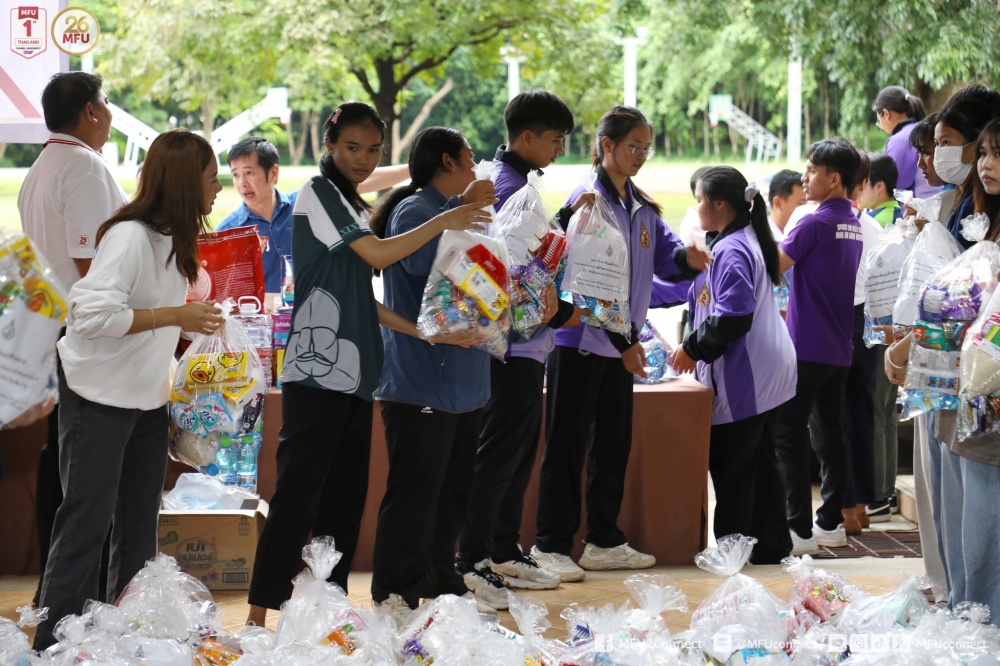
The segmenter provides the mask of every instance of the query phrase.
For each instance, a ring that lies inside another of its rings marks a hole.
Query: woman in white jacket
[[[135,198],[101,226],[97,235],[98,250],[88,274],[71,289],[67,333],[58,345],[63,367],[59,377],[60,404],[59,425],[61,482],[66,496],[56,515],[40,604],[49,607],[49,618],[38,627],[33,647],[40,650],[56,642],[51,631],[63,616],[82,613],[85,601],[97,597],[101,549],[110,528],[113,534],[108,579],[108,600],[113,602],[127,583],[157,551],[157,517],[166,466],[168,435],[167,407],[174,353],[181,329],[207,334],[216,331],[222,320],[215,306],[207,303],[185,303],[186,286],[195,280],[198,271],[197,236],[206,226],[216,196],[220,189],[215,156],[206,140],[183,129],[161,134],[150,146]]]

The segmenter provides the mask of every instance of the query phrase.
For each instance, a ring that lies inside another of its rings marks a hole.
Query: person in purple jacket
[[[698,381],[714,390],[709,466],[717,499],[713,528],[717,539],[732,533],[758,538],[751,557],[754,564],[776,564],[789,555],[792,546],[788,530],[782,522],[773,519],[784,511],[785,496],[774,447],[773,435],[781,406],[796,394],[796,353],[772,290],[781,280],[778,251],[768,221],[765,202],[755,184],[749,184],[739,170],[725,166],[712,168],[700,177],[696,190],[698,212],[714,258],[707,270],[695,278],[689,297],[693,330],[676,350],[670,362],[679,373],[697,370]]]
[[[456,565],[476,598],[491,598],[490,586],[497,587],[497,578],[474,574],[489,569],[502,576],[511,587],[523,589],[550,589],[559,585],[561,577],[538,566],[531,556],[523,552],[518,544],[525,493],[534,467],[541,428],[545,358],[555,346],[555,329],[580,325],[582,316],[590,313],[558,298],[553,285],[550,296],[559,311],[550,310],[546,328],[529,342],[515,335],[505,361],[490,360],[491,396],[484,409],[468,511],[458,547]],[[513,97],[503,113],[509,146],[499,146],[493,163],[499,169],[494,181],[498,212],[511,196],[527,185],[528,174],[550,165],[563,151],[563,139],[574,129],[573,113],[558,96],[543,90],[530,90]],[[591,193],[564,207],[556,215],[564,229],[575,210],[594,198]]]
[[[891,157],[895,163],[898,171],[897,187],[901,190],[911,190],[916,198],[927,198],[937,193],[940,189],[929,185],[917,165],[919,155],[909,142],[909,136],[915,124],[926,116],[922,101],[898,85],[881,89],[872,106],[878,127],[890,135],[883,152]]]
[[[855,282],[863,247],[861,227],[849,199],[862,160],[857,150],[848,141],[836,136],[810,145],[802,184],[809,199],[820,203],[815,212],[802,218],[779,246],[781,272],[794,266],[786,323],[797,354],[798,377],[795,397],[784,406],[779,421],[776,448],[786,484],[788,521],[795,555],[815,551],[818,545],[837,547],[848,545],[841,512],[847,480],[847,457],[843,426],[843,398],[848,371],[852,361]],[[810,439],[821,465],[821,493],[823,501],[813,526],[808,449],[810,414],[816,406],[814,422],[821,428],[821,434]]]
[[[547,363],[546,446],[541,465],[539,483],[538,532],[531,556],[544,568],[560,575],[563,581],[582,579],[586,574],[570,559],[573,537],[580,523],[581,477],[585,457],[587,461],[587,534],[580,566],[592,570],[649,568],[655,564],[655,557],[632,549],[616,524],[624,492],[625,475],[631,444],[633,403],[633,375],[644,376],[645,359],[636,328],[644,322],[650,300],[653,276],[691,278],[706,265],[707,255],[683,244],[661,219],[659,207],[633,185],[632,180],[652,152],[653,127],[638,109],[618,105],[603,115],[599,123],[593,161],[597,177],[592,189],[607,199],[615,213],[615,221],[628,246],[629,272],[629,304],[632,328],[630,337],[587,326],[556,331],[556,346]],[[573,203],[591,187],[581,184],[568,198]]]

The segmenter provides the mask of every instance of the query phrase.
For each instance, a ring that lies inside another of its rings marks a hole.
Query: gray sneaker
[[[653,567],[656,561],[654,556],[637,551],[626,543],[616,547],[608,548],[601,548],[587,542],[584,551],[579,561],[581,567],[588,570],[620,570],[643,569]]]
[[[790,554],[793,556],[799,556],[807,554],[814,554],[818,552],[819,546],[814,535],[807,539],[798,536],[796,531],[789,529],[792,542],[792,549]]]
[[[531,556],[539,566],[547,571],[560,577],[561,582],[571,582],[583,580],[587,574],[568,556],[558,553],[548,553],[538,550],[537,546],[533,546],[530,552]]]

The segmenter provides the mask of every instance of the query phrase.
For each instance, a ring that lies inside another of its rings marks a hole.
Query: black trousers
[[[544,365],[530,358],[511,357],[504,363],[495,359],[491,361],[491,397],[483,410],[482,430],[476,455],[475,470],[467,515],[460,539],[457,560],[460,570],[467,571],[484,558],[490,558],[495,562],[505,562],[517,558],[520,553],[518,546],[525,494],[536,458],[542,418]]]
[[[585,457],[587,468],[586,504],[587,510],[587,542],[602,548],[616,547],[626,542],[625,534],[616,526],[624,491],[625,475],[631,447],[633,408],[633,380],[620,359],[599,356],[571,348],[557,347],[549,357],[547,366],[546,445],[540,468],[537,547],[542,551],[570,555],[573,537],[579,526],[581,505],[581,477]]]
[[[40,576],[33,603],[39,604],[46,566],[51,545],[51,536],[56,513],[63,500],[63,492],[59,468],[59,405],[57,404],[47,419],[47,439],[40,452],[36,478],[36,523],[38,531]],[[107,599],[107,579],[110,538],[110,533],[102,550],[100,573],[98,579],[98,600],[114,603],[116,599]],[[57,352],[57,371],[61,372],[61,360]],[[60,332],[60,340],[65,334],[65,327]]]
[[[789,555],[792,545],[786,522],[780,519],[785,507],[785,490],[774,447],[774,440],[781,406],[765,413],[731,423],[711,426],[709,469],[715,492],[714,532],[717,539],[729,534],[741,534],[758,538],[751,558],[752,564],[776,564]]]
[[[71,391],[60,371],[59,462],[64,499],[56,513],[40,604],[49,608],[49,617],[37,627],[33,648],[42,650],[54,643],[53,629],[62,618],[70,614],[82,614],[86,600],[98,598],[101,555],[110,529],[111,545],[107,589],[109,598],[117,598],[128,583],[157,552],[158,515],[167,462],[168,414],[166,406],[150,410],[119,408],[93,402]]]
[[[853,356],[846,380],[843,413],[848,472],[843,503],[845,508],[875,502],[874,438],[876,373],[882,370],[879,347],[868,348],[863,340],[864,326],[864,304],[855,306],[854,313]],[[810,421],[810,431],[822,434],[815,408]]]
[[[287,382],[283,385],[282,420],[276,457],[278,476],[268,515],[258,543],[248,602],[252,605],[275,609],[292,596],[292,580],[302,567],[301,551],[309,536],[333,536],[335,548],[343,554],[328,580],[347,591],[348,576],[356,547],[367,494],[372,430],[372,403],[356,396]]]
[[[821,466],[821,494],[823,502],[816,514],[816,524],[823,529],[832,530],[842,522],[842,510],[847,474],[847,458],[843,424],[843,402],[848,368],[799,360],[797,364],[798,374],[796,395],[784,405],[779,421],[778,432],[775,444],[779,462],[786,485],[788,526],[804,539],[811,536],[812,517],[811,490],[808,449],[810,441]],[[810,415],[816,408],[816,429],[809,431]]]
[[[482,409],[456,414],[404,403],[381,401],[381,408],[386,430],[389,464],[387,487],[379,512],[373,556],[372,597],[375,602],[382,602],[391,594],[398,594],[414,609],[421,598],[432,598],[445,594],[463,595],[468,591],[462,577],[455,568],[455,545],[466,515],[475,466],[475,458],[482,422]]]

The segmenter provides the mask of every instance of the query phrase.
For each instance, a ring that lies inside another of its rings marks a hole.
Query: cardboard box
[[[248,500],[239,511],[195,511],[161,510],[159,515],[158,538],[160,551],[175,558],[183,571],[199,579],[211,590],[240,590],[249,589],[258,539],[268,511],[268,504],[263,500]]]

